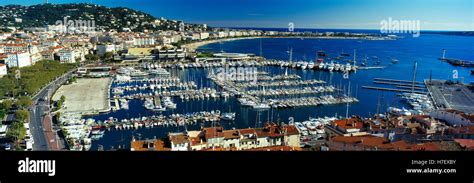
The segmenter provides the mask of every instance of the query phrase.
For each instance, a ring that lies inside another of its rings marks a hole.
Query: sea
[[[313,117],[359,115],[365,117],[370,117],[377,113],[384,113],[390,106],[410,108],[394,92],[377,90],[363,89],[362,86],[374,86],[373,78],[385,78],[403,80],[412,80],[414,75],[414,66],[417,62],[415,80],[421,82],[427,79],[455,80],[466,83],[474,82],[474,75],[471,75],[471,68],[458,67],[439,60],[444,48],[446,52],[446,57],[467,60],[474,60],[474,37],[439,34],[434,32],[424,31],[418,38],[406,33],[398,40],[369,40],[294,38],[268,38],[246,39],[213,43],[200,47],[197,51],[206,52],[248,53],[250,54],[261,55],[269,59],[290,60],[288,50],[292,49],[292,61],[314,61],[317,56],[317,51],[321,50],[330,56],[336,56],[342,53],[349,53],[352,60],[354,50],[358,50],[356,60],[360,63],[363,57],[368,57],[368,66],[384,66],[386,69],[379,69],[359,70],[354,73],[350,73],[348,78],[343,78],[343,73],[314,70],[298,70],[288,69],[288,74],[298,74],[303,80],[314,79],[319,79],[335,86],[344,87],[350,87],[351,95],[359,99],[359,102],[348,105],[344,104],[269,110],[265,111],[256,111],[250,108],[241,106],[236,98],[196,101],[182,101],[178,98],[173,100],[177,105],[177,109],[163,112],[148,111],[143,106],[143,100],[131,100],[129,110],[122,110],[94,116],[84,117],[103,121],[111,117],[119,119],[140,117],[159,114],[168,115],[175,113],[185,114],[194,112],[218,110],[222,112],[236,112],[236,119],[232,121],[224,121],[220,123],[225,129],[259,127],[268,121],[287,123],[291,117],[296,121],[303,121]],[[143,128],[132,130],[108,130],[101,139],[93,141],[91,150],[97,150],[100,144],[104,149],[121,148],[129,149],[132,136],[139,139],[165,138],[169,132],[182,132],[186,130],[198,130],[203,126],[208,126],[208,124],[174,127]],[[208,70],[204,69],[169,69],[172,75],[179,78],[183,81],[195,81],[199,87],[219,88],[207,78]],[[268,66],[258,69],[273,74],[285,74],[286,68]],[[327,31],[377,33],[375,30],[303,30],[307,31]],[[375,60],[371,57],[378,57],[380,64],[376,65]],[[399,63],[392,63],[392,59],[397,59]]]

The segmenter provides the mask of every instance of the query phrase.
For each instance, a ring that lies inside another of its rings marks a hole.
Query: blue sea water
[[[414,62],[418,62],[416,81],[422,81],[430,77],[430,72],[433,79],[452,79],[454,69],[458,72],[458,80],[468,83],[474,81],[474,76],[470,74],[470,68],[457,67],[438,60],[442,53],[443,48],[447,50],[446,57],[470,60],[474,60],[474,37],[433,34],[422,34],[417,38],[407,36],[398,40],[375,41],[361,40],[278,38],[248,39],[209,44],[202,47],[198,50],[217,52],[222,51],[231,52],[260,54],[260,41],[262,45],[262,52],[264,57],[271,59],[289,60],[288,51],[291,47],[293,51],[293,60],[315,60],[317,50],[323,50],[332,57],[336,56],[342,52],[353,54],[353,50],[357,49],[357,59],[359,63],[362,57],[369,56],[369,66],[373,65],[372,56],[377,56],[381,62],[380,66],[386,66],[386,69],[362,70],[350,74],[349,79],[344,79],[342,73],[335,72],[300,70],[288,70],[289,74],[298,74],[304,79],[322,79],[335,86],[346,86],[351,85],[352,94],[358,98],[361,102],[349,105],[349,115],[359,115],[367,117],[372,115],[378,111],[383,112],[389,106],[408,107],[399,100],[395,93],[391,92],[362,89],[361,86],[373,86],[373,78],[386,78],[408,80],[412,80]],[[202,111],[219,110],[223,112],[237,112],[236,121],[221,123],[226,128],[244,128],[261,126],[264,121],[280,121],[287,122],[290,117],[294,117],[296,121],[302,121],[310,117],[339,116],[346,116],[346,105],[335,105],[299,108],[258,112],[251,109],[242,107],[234,97],[227,100],[213,100],[184,102],[178,99],[173,100],[179,105],[176,110],[163,112],[164,116],[174,113],[186,113]],[[93,142],[92,150],[96,150],[99,144],[106,148],[122,146],[129,149],[132,135],[144,138],[164,138],[168,132],[176,132],[183,131],[185,127],[168,127],[166,128],[157,128],[117,131],[107,131],[103,138]],[[129,109],[93,116],[97,120],[105,120],[111,117],[119,119],[151,115],[160,113],[148,111],[142,107],[144,101],[138,100],[132,100]],[[172,75],[180,78],[185,81],[192,80],[196,82],[198,86],[219,88],[206,78],[208,70],[202,69],[193,69],[179,70],[171,69]],[[279,67],[266,67],[260,69],[275,74],[283,74],[285,70]],[[199,129],[200,125],[187,126],[188,130]],[[400,61],[395,64],[391,63],[393,57]]]

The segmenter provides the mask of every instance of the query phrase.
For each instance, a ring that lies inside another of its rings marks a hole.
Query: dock
[[[439,58],[439,60],[448,62],[449,63],[452,65],[456,66],[469,67],[474,67],[474,61],[465,60],[453,58]]]
[[[361,87],[367,89],[380,90],[389,91],[398,92],[409,93],[413,91],[411,90],[402,89],[390,88],[378,87],[370,86],[363,86]],[[418,90],[414,90],[413,93],[423,94],[427,94],[427,92],[420,91]]]
[[[414,84],[416,85],[406,83],[394,82],[377,81],[372,81],[374,82],[372,83],[379,84],[394,85],[399,86],[416,87],[425,87],[424,85],[420,84]]]
[[[375,81],[379,81],[392,82],[404,83],[408,83],[413,84],[413,83],[417,84],[421,84],[421,85],[425,84],[423,82],[419,82],[415,81],[415,82],[408,80],[398,80],[394,79],[380,78],[374,78]]]
[[[362,70],[377,69],[385,69],[385,66],[371,66],[369,67],[360,67],[357,69]]]

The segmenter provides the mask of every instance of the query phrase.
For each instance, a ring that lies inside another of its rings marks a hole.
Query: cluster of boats
[[[333,86],[328,85],[330,86],[317,86],[309,87],[311,86],[299,88],[285,89],[270,89],[264,90],[266,89],[260,90],[251,90],[245,91],[246,94],[256,96],[283,96],[298,95],[313,94],[317,94],[326,92],[330,93],[335,91],[337,89]]]
[[[335,71],[336,72],[350,72],[358,70],[358,66],[350,64],[351,63],[342,64],[332,61],[328,63],[322,62],[316,62],[318,63],[310,62],[306,62],[300,61],[298,62],[283,62],[279,65],[282,67],[286,67],[295,69],[308,70],[326,70],[331,72]]]
[[[143,105],[146,109],[156,111],[165,111],[168,109],[175,109],[177,108],[177,104],[172,101],[171,97],[163,97],[160,101],[160,97],[156,97],[152,98],[145,98],[144,104]]]
[[[242,106],[248,106],[254,109],[267,109],[274,108],[278,109],[298,107],[312,106],[325,105],[337,104],[346,103],[353,103],[359,100],[354,97],[345,96],[343,95],[339,96],[327,95],[322,95],[324,96],[312,97],[286,98],[284,99],[269,99],[265,101],[260,102],[256,101],[251,98],[247,98],[243,97],[238,99],[238,100]]]
[[[275,81],[261,82],[253,83],[255,82],[245,83],[235,83],[235,86],[241,88],[260,87],[279,87],[298,86],[306,86],[318,84],[324,84],[327,82],[320,80],[300,80],[292,81],[284,80],[282,81]]]
[[[184,90],[193,89],[197,88],[197,85],[192,81],[188,82],[173,82],[158,84],[148,84],[136,85],[118,86],[113,88],[113,93],[120,94],[121,94],[125,91],[130,91],[149,90],[162,90],[173,89]]]
[[[419,113],[430,113],[434,108],[434,106],[429,96],[424,94],[410,93],[403,93],[401,96],[402,99],[410,105],[413,109]]]
[[[297,129],[300,134],[300,142],[301,147],[303,147],[309,144],[311,140],[320,140],[325,138],[326,136],[324,127],[331,122],[338,119],[335,117],[326,117],[322,118],[308,118],[310,119],[302,122],[298,122],[290,123],[290,125],[294,125]]]

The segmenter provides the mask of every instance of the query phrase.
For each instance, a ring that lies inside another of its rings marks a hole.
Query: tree
[[[15,117],[17,121],[23,122],[27,122],[26,121],[29,117],[29,112],[25,110],[17,110],[15,113]]]
[[[24,139],[24,138],[26,134],[26,130],[22,122],[20,122],[16,121],[16,122],[11,123],[9,127],[6,136],[18,140]]]
[[[111,59],[113,55],[113,53],[111,52],[107,52],[104,54],[104,58],[107,59]]]
[[[94,54],[89,54],[85,55],[85,58],[88,60],[95,61],[99,60],[100,57]]]
[[[17,101],[15,105],[18,107],[23,108],[23,109],[27,107],[32,105],[33,103],[31,98],[27,96],[20,96]]]
[[[9,99],[5,100],[2,102],[1,108],[6,111],[7,111],[12,107],[13,103],[13,101]]]
[[[60,98],[60,100],[58,100],[57,105],[58,109],[62,107],[66,99],[66,98],[63,94]]]

